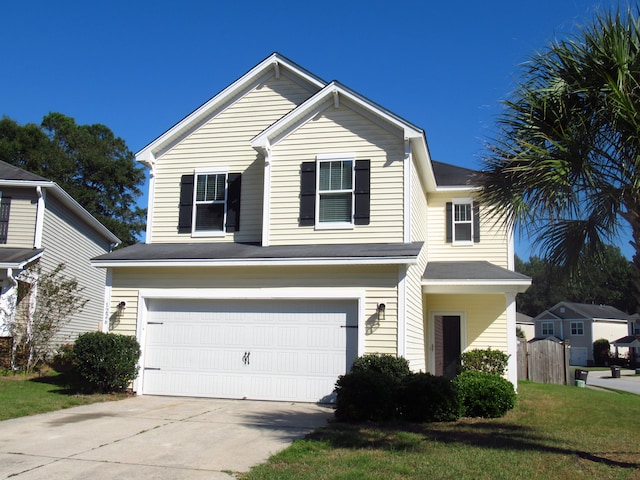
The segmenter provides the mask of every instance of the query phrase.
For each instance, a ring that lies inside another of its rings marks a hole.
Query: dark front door
[[[449,378],[453,378],[457,374],[457,370],[461,351],[461,328],[460,315],[436,315],[434,318],[434,340],[435,362],[435,374]]]

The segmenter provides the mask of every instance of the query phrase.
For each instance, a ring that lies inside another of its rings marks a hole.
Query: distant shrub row
[[[500,352],[483,350],[472,354],[459,375],[452,380],[422,372],[416,373],[411,372],[407,360],[389,355],[366,355],[357,359],[349,373],[339,377],[336,386],[337,402],[335,416],[340,421],[369,421],[404,420],[414,422],[429,422],[454,421],[463,416],[493,418],[500,417],[515,406],[516,395],[512,384],[500,375],[506,370],[507,356]]]

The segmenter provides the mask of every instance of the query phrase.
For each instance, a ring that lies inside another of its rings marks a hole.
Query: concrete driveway
[[[251,466],[264,462],[270,456],[317,427],[325,425],[334,413],[332,409],[311,404],[148,396],[140,396],[120,401],[95,404],[39,415],[0,422],[0,478],[22,480],[59,478],[96,480],[119,478],[187,479],[230,479],[234,473],[248,471]]]

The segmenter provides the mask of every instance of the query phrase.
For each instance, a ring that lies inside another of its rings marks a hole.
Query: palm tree
[[[534,54],[524,66],[520,83],[497,122],[498,130],[483,161],[484,202],[496,213],[504,216],[509,224],[520,224],[547,258],[555,264],[570,267],[578,264],[580,257],[597,253],[604,244],[619,241],[620,227],[625,222],[631,226],[631,243],[635,250],[634,269],[640,279],[640,89],[640,11],[637,7],[596,14],[591,24],[581,28],[570,39],[554,41],[544,50]]]

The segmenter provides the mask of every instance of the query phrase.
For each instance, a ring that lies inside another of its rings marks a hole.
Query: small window
[[[543,322],[542,325],[542,335],[544,335],[549,336],[554,335],[554,326],[553,322]]]
[[[224,232],[224,223],[226,207],[226,196],[227,174],[226,173],[196,173],[194,194],[193,233]]]
[[[581,336],[584,335],[584,322],[571,322],[571,335]]]
[[[640,323],[636,323],[638,322],[634,323],[633,322],[633,327],[634,327],[633,331],[634,335],[640,335]]]
[[[354,162],[353,158],[343,159],[323,159],[318,161],[318,199],[317,204],[318,212],[317,217],[319,224],[330,225],[353,225],[354,169]]]
[[[472,245],[480,241],[480,232],[479,205],[470,198],[458,198],[446,203],[446,242],[456,245]]]

